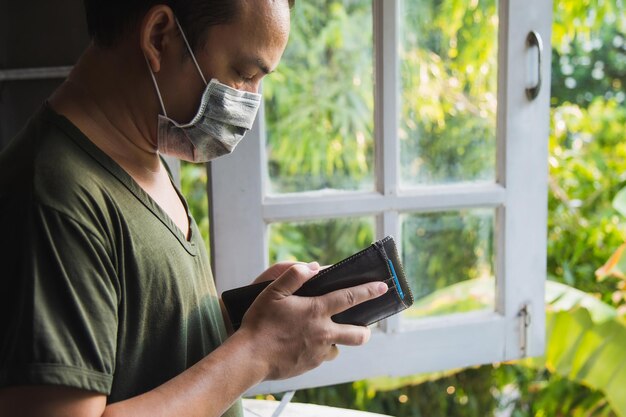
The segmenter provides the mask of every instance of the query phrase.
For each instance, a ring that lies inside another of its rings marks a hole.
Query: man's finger
[[[363,302],[376,298],[386,293],[388,289],[387,285],[383,282],[377,281],[345,289],[343,289],[332,292],[320,297],[320,302],[324,307],[324,311],[331,315],[337,314]]]
[[[316,262],[312,262],[308,264],[296,264],[292,266],[273,282],[273,283],[269,285],[267,290],[272,291],[282,297],[286,297],[291,295],[297,291],[304,283],[319,271],[319,264]]]
[[[351,325],[336,324],[333,334],[332,343],[350,346],[359,346],[365,344],[370,339],[371,333],[370,329],[368,327]]]
[[[252,283],[256,283],[275,280],[281,275],[287,271],[290,267],[296,264],[302,264],[301,262],[289,261],[283,261],[275,264],[271,266],[256,278]]]

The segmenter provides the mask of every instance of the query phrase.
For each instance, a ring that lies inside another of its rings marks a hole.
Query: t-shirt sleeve
[[[0,351],[0,387],[5,386],[39,384],[68,386],[106,394],[110,393],[115,363],[118,319],[119,285],[116,276],[116,269],[106,240],[91,228],[50,207],[36,205],[25,214],[18,215],[19,226],[0,223],[10,234],[2,246],[7,246],[0,257],[9,275],[3,278],[11,284],[2,286],[12,292],[6,297],[9,320],[2,317]]]

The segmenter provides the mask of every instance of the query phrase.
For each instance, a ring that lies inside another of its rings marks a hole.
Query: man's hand
[[[281,379],[295,376],[320,365],[324,360],[331,359],[336,355],[335,344],[356,346],[366,343],[371,335],[368,327],[337,324],[331,320],[331,316],[363,302],[377,297],[387,292],[387,286],[381,282],[374,282],[351,288],[339,290],[317,297],[301,297],[293,295],[304,283],[318,272],[320,268],[317,263],[305,264],[296,263],[291,265],[271,284],[259,295],[244,317],[241,328],[236,332],[250,338],[256,347],[257,357],[265,362],[268,371],[266,379]]]
[[[301,262],[289,261],[282,261],[284,262],[279,262],[271,266],[257,277],[253,282],[254,284],[267,281],[271,281],[275,280],[285,273],[288,269],[294,265],[301,264]]]

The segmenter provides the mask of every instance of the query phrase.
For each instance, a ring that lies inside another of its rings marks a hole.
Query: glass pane
[[[408,0],[403,2],[400,56],[401,98],[401,113],[399,123],[399,132],[401,155],[401,180],[404,187],[471,181],[495,181],[497,84],[497,42],[498,20],[495,0],[461,2],[457,1],[420,1]]]
[[[406,275],[416,301],[412,307],[403,313],[405,318],[415,318],[488,309],[493,312],[495,306],[494,291],[495,287],[494,266],[495,253],[494,248],[494,221],[495,215],[493,209],[477,209],[450,212],[411,214],[401,216],[402,244],[402,257]]]
[[[289,43],[276,73],[268,77],[263,86],[267,132],[267,152],[270,181],[269,193],[284,193],[330,189],[353,190],[372,190],[374,161],[373,118],[372,10],[370,1],[311,0],[298,3],[292,12],[292,26]]]
[[[270,225],[270,264],[280,261],[293,260],[308,262],[317,261],[322,265],[330,265],[342,260],[356,252],[370,245],[374,239],[374,218],[368,217],[364,218],[346,218],[321,220],[293,223],[279,223]]]

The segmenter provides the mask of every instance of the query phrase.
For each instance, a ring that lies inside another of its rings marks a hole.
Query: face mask
[[[159,152],[181,159],[192,162],[206,162],[223,155],[231,153],[246,133],[253,125],[261,100],[261,95],[235,89],[225,85],[214,79],[207,83],[180,25],[177,20],[178,26],[188,50],[199,73],[206,86],[201,99],[201,103],[198,111],[194,118],[187,124],[180,124],[168,117],[163,102],[154,74],[150,72],[159,100],[163,114],[158,116],[158,125],[157,136]]]

